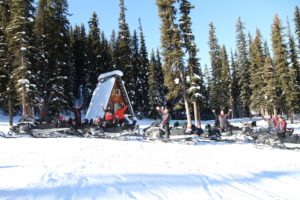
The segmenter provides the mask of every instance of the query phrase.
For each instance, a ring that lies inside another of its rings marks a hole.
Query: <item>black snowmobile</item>
[[[148,127],[144,129],[143,130],[145,137],[149,138],[151,140],[157,140],[164,139],[165,135],[165,131],[161,126],[161,120],[156,120]],[[182,125],[181,125],[177,122],[175,122],[173,126],[170,126],[170,134],[169,138],[170,140],[175,139],[185,138],[190,137],[187,131],[187,124],[185,123]]]

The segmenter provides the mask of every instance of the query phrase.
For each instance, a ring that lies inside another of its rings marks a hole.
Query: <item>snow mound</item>
[[[122,77],[123,76],[123,72],[119,70],[116,70],[109,72],[101,74],[100,76],[99,74],[98,81],[102,81],[101,80],[106,78],[109,77],[114,76],[118,76]]]

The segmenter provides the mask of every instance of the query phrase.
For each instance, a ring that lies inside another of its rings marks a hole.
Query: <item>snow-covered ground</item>
[[[300,199],[299,187],[300,183],[300,151],[269,149],[257,149],[253,144],[203,143],[196,145],[188,145],[158,142],[124,141],[84,138],[60,138],[46,139],[26,138],[8,139],[0,138],[0,199],[114,199],[185,199],[263,199]],[[8,130],[6,117],[0,115],[0,131]],[[143,120],[138,123],[142,126],[148,126],[152,120]],[[235,120],[234,124],[239,124],[241,120]],[[299,124],[293,126],[299,129]],[[264,125],[263,121],[257,123]]]

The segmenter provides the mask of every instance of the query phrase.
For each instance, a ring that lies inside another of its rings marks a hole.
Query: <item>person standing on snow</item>
[[[128,105],[126,105],[123,107],[120,103],[120,105],[117,111],[115,112],[114,117],[117,122],[121,125],[125,122],[125,123],[129,123],[125,117],[125,115],[124,114],[128,107]]]
[[[157,107],[157,109],[162,115],[162,120],[161,127],[164,129],[166,138],[169,139],[170,131],[170,126],[169,128],[170,122],[170,114],[168,109],[167,108],[165,109]]]
[[[107,109],[104,109],[103,105],[102,104],[102,108],[104,111],[105,112],[104,119],[108,126],[111,127],[113,126],[113,119],[114,117],[109,106],[108,105]]]
[[[286,129],[287,123],[283,117],[281,116],[279,116],[278,119],[278,123],[276,127],[277,129],[277,133],[278,137],[283,138],[285,138]]]
[[[229,130],[229,125],[230,127],[228,120],[229,116],[230,118],[231,109],[228,110],[230,111],[226,114],[225,115],[224,110],[221,110],[220,114],[218,115],[216,115],[215,110],[212,110],[214,115],[215,115],[215,126],[220,128],[221,131],[224,132]]]

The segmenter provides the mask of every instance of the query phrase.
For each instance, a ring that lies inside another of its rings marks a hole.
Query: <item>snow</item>
[[[27,79],[21,79],[17,81],[19,82],[17,83],[22,84],[29,84],[29,80]]]
[[[90,120],[91,119],[95,119],[100,116],[100,117],[104,117],[104,110],[102,109],[104,108],[106,108],[114,85],[116,78],[114,77],[112,77],[107,80],[103,82],[99,82],[97,85],[96,89],[94,90],[92,98],[86,115],[86,119]],[[103,106],[103,108],[102,108],[102,104]]]
[[[99,81],[105,78],[112,76],[118,76],[122,77],[123,76],[123,72],[119,70],[115,70],[113,71],[101,74],[98,78],[98,82]]]
[[[123,141],[83,138],[66,138],[44,139],[28,138],[8,139],[0,138],[0,195],[0,199],[130,199],[191,199],[262,199],[266,200],[277,199],[299,199],[300,167],[299,151],[293,151],[274,149],[259,149],[251,144],[203,143],[196,145],[188,145],[157,142]],[[0,131],[8,131],[7,117],[0,114]],[[149,125],[153,120],[144,120],[137,122],[143,127]],[[235,124],[246,121],[244,119],[231,121]],[[264,125],[265,121],[259,121],[258,125]],[[294,125],[300,127],[299,123]]]

